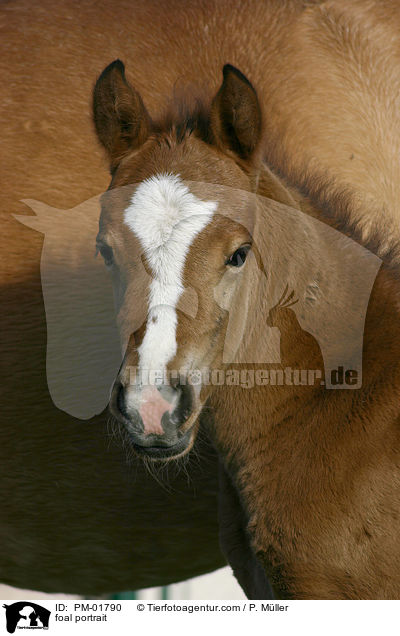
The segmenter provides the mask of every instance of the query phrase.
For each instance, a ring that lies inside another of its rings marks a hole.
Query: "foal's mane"
[[[163,137],[165,141],[169,140],[178,144],[182,143],[187,136],[194,134],[207,143],[212,143],[212,137],[210,129],[210,113],[211,103],[209,98],[187,91],[173,97],[164,111],[152,122],[152,126],[154,133]]]
[[[385,216],[384,211],[376,206],[375,212],[374,225],[366,228],[360,218],[360,202],[355,192],[349,187],[341,187],[332,177],[311,175],[306,172],[303,178],[299,191],[306,196],[322,213],[321,220],[326,220],[332,227],[345,234],[376,255],[398,276],[400,275],[400,238],[389,236],[388,229],[385,224]]]
[[[335,178],[327,174],[316,174],[307,168],[301,174],[291,165],[290,159],[285,158],[283,165],[280,169],[272,168],[275,174],[290,188],[294,188],[304,200],[304,212],[309,212],[310,208],[318,211],[317,218],[355,241],[379,257],[392,272],[398,277],[400,276],[400,240],[395,237],[390,237],[384,223],[385,215],[376,205],[374,225],[367,228],[363,225],[362,218],[360,214],[360,199],[350,186],[345,187],[337,182]]]

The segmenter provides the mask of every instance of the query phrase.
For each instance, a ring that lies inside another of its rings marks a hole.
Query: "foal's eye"
[[[234,267],[241,267],[244,263],[246,259],[248,253],[250,249],[250,245],[246,245],[241,247],[234,252],[229,258],[226,263],[228,265]]]
[[[109,267],[113,264],[113,252],[112,248],[106,245],[100,245],[99,247],[98,245],[98,250],[104,260],[106,266]]]

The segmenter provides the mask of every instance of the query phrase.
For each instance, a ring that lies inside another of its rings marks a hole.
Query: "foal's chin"
[[[156,462],[166,462],[181,458],[188,454],[193,446],[196,438],[198,427],[197,421],[201,408],[196,412],[191,414],[189,418],[179,426],[172,438],[166,435],[151,435],[145,436],[138,425],[138,422],[134,422],[124,416],[110,403],[109,408],[110,412],[121,427],[127,433],[130,447],[134,453],[143,459],[147,459]]]
[[[131,446],[135,453],[142,458],[150,460],[154,462],[166,462],[179,459],[187,455],[193,446],[195,438],[195,432],[192,428],[182,436],[177,443],[170,445],[163,446],[161,445],[143,445],[134,440],[133,436],[130,434]]]

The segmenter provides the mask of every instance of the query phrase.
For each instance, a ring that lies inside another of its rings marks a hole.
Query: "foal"
[[[212,409],[213,421],[208,428],[232,487],[234,506],[238,507],[245,555],[252,554],[254,578],[240,561],[232,566],[249,596],[268,594],[267,576],[277,597],[285,598],[396,598],[400,595],[399,487],[399,408],[397,396],[400,344],[397,326],[397,273],[384,264],[374,282],[380,263],[374,256],[313,217],[325,220],[323,214],[273,175],[262,163],[263,127],[257,94],[246,78],[234,67],[225,65],[223,83],[211,104],[152,121],[139,94],[126,81],[123,64],[117,60],[103,71],[94,90],[94,117],[97,133],[109,156],[112,178],[108,193],[104,196],[97,245],[113,277],[119,326],[126,353],[111,394],[110,411],[128,429],[134,450],[147,457],[166,460],[184,455],[192,448],[202,408]],[[225,373],[225,382],[188,381],[196,369]],[[251,390],[236,384],[234,371],[252,371],[259,380]],[[288,362],[299,371],[313,370],[313,382],[304,384],[286,368]],[[287,289],[294,292],[279,312],[279,300]],[[333,386],[341,373],[346,379],[340,390],[327,390]],[[341,221],[341,229],[351,235],[351,228]],[[233,553],[225,542],[226,555]]]

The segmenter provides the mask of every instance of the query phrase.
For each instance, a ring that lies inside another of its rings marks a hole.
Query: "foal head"
[[[152,121],[140,96],[126,80],[123,63],[116,61],[103,71],[94,89],[94,120],[98,136],[109,156],[112,178],[109,189],[103,198],[97,247],[112,275],[120,329],[125,355],[113,388],[110,404],[111,412],[128,430],[137,451],[150,457],[164,459],[182,455],[192,446],[196,432],[196,421],[210,389],[188,379],[193,370],[221,368],[229,316],[239,332],[244,320],[255,269],[260,268],[256,250],[252,248],[256,183],[260,165],[261,113],[255,89],[239,71],[228,65],[224,67],[222,85],[210,105],[158,121]]]

